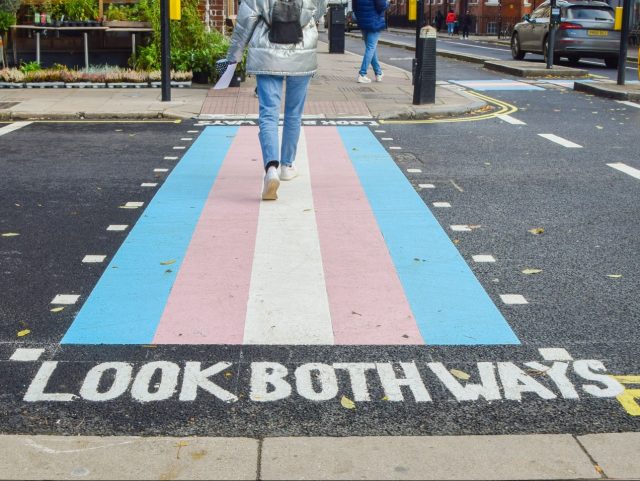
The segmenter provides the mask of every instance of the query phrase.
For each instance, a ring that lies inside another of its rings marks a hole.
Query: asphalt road
[[[509,117],[432,123],[395,123],[366,127],[377,141],[354,145],[349,151],[367,150],[379,142],[413,187],[515,334],[519,343],[508,345],[217,345],[199,344],[84,345],[59,343],[106,270],[127,266],[106,265],[126,243],[127,234],[146,216],[144,212],[198,139],[221,127],[184,123],[33,123],[1,136],[0,265],[0,431],[4,433],[272,436],[289,435],[584,433],[640,430],[631,390],[621,403],[621,385],[609,376],[627,376],[628,390],[640,386],[639,329],[640,215],[638,210],[640,154],[637,143],[640,108],[573,92],[562,85],[524,84],[537,90],[495,90],[481,92],[518,108]],[[453,88],[469,88],[449,81],[502,80],[497,76],[460,62],[438,59],[439,76]],[[382,60],[401,63],[402,50],[382,48]],[[71,305],[51,301],[60,294],[80,296]],[[87,254],[106,255],[106,262],[82,262]],[[527,304],[509,304],[504,294],[519,295]],[[107,225],[128,225],[126,231],[107,231]],[[128,202],[144,202],[142,207],[125,208]],[[111,308],[127,300],[113,297]],[[175,276],[169,263],[165,272]]]

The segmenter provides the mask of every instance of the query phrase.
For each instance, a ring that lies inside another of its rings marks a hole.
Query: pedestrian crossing
[[[367,345],[448,345],[519,344],[518,338],[435,217],[368,127],[304,126],[296,159],[301,176],[290,182],[282,182],[277,202],[260,202],[262,178],[257,126],[209,126],[203,130],[165,181],[111,261],[64,336],[61,344]]]

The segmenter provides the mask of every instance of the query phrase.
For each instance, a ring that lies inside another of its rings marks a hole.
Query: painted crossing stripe
[[[65,344],[146,344],[151,342],[189,241],[224,157],[237,131],[237,127],[218,127],[205,130],[194,143],[158,191],[108,266],[61,342]],[[160,264],[172,261],[176,262],[169,265]]]
[[[608,166],[625,173],[637,179],[640,179],[640,170],[636,169],[625,164],[620,162],[616,163],[609,163],[607,164]]]
[[[497,118],[513,125],[526,125],[526,123],[509,115],[503,114],[499,114],[501,115],[497,115]]]
[[[462,81],[450,80],[450,82],[471,89],[482,91],[492,91],[501,90],[505,91],[514,90],[539,91],[543,91],[546,89],[524,82],[502,79],[504,80],[480,80]]]
[[[423,337],[426,343],[447,345],[496,344],[520,344],[517,338],[500,312],[480,284],[438,222],[374,135],[367,128],[338,127],[340,134],[357,172],[388,248]]]
[[[19,122],[15,122],[11,124],[4,127],[0,128],[0,136],[2,136],[27,126],[31,124],[33,122],[29,121],[21,121]]]
[[[554,134],[538,134],[539,136],[558,144],[568,148],[582,148],[582,146],[580,145],[558,136]]]
[[[640,103],[638,103],[630,101],[617,101],[618,103],[632,107],[636,108],[640,108]]]
[[[281,183],[277,202],[260,202],[260,213],[245,326],[244,344],[330,344],[334,343],[312,195],[305,133],[303,129],[298,145],[296,161],[299,177],[291,181]]]

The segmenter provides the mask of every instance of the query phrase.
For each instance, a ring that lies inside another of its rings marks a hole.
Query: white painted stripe
[[[201,131],[195,130],[190,130],[186,132],[190,134],[196,133],[198,133]]]
[[[154,169],[154,172],[168,172],[169,169],[165,168],[158,168]]]
[[[476,263],[491,263],[495,262],[495,258],[491,255],[473,255],[472,258]]]
[[[142,207],[144,204],[144,202],[127,202],[123,207],[122,205],[123,208],[132,209],[136,209]]]
[[[106,255],[85,255],[85,256],[82,261],[84,263],[102,263],[106,259]]]
[[[391,141],[394,139],[390,137],[382,137],[381,140],[387,141]]]
[[[433,202],[433,206],[439,208],[450,208],[451,206],[452,205],[448,202]]]
[[[422,189],[431,189],[435,188],[435,185],[433,184],[418,184],[418,187]]]
[[[182,138],[179,140],[184,141],[192,141],[193,139],[194,138],[190,138],[184,137],[186,138]]]
[[[541,355],[545,360],[552,361],[570,361],[574,359],[565,348],[539,348],[538,350]]]
[[[636,103],[631,101],[618,101],[618,103],[626,105],[632,107],[639,108],[640,110],[640,103]]]
[[[423,171],[420,169],[414,168],[410,168],[406,170],[408,171],[406,172],[411,173],[420,173]]]
[[[312,194],[305,136],[302,130],[300,137],[296,162],[299,177],[289,182],[282,182],[278,194],[279,200],[261,202],[244,334],[244,344],[333,344],[334,341]]]
[[[76,303],[80,296],[79,295],[65,294],[58,294],[51,302],[51,304],[68,305],[72,305]]]
[[[107,231],[123,231],[127,229],[128,227],[128,225],[110,225],[107,227]]]
[[[522,295],[516,294],[501,294],[500,297],[505,304],[515,305],[524,304],[528,304],[528,302]]]
[[[31,124],[33,122],[29,121],[23,121],[19,122],[15,122],[11,124],[4,127],[0,128],[0,136],[2,136],[9,133],[17,130]]]
[[[173,149],[176,150],[183,150],[187,147],[185,146],[174,146]]]
[[[629,175],[637,179],[640,179],[640,170],[636,169],[625,164],[620,162],[616,163],[608,163],[607,165],[610,167],[620,171]]]
[[[17,348],[9,359],[13,361],[37,361],[44,352],[44,349],[28,348]]]
[[[178,158],[179,157],[171,156],[166,156],[165,155],[164,160],[177,160]]]
[[[451,225],[450,227],[452,231],[460,232],[464,232],[471,231],[471,228],[467,225]]]
[[[499,114],[501,115],[497,115],[497,118],[513,125],[526,125],[526,123],[515,118],[509,115],[503,114]]]
[[[397,146],[393,146],[389,148],[392,150],[401,150],[402,148]]]
[[[155,187],[159,184],[155,183],[143,183],[142,182],[141,187]]]
[[[384,130],[375,130],[376,133],[386,133],[386,131]]]
[[[553,134],[537,134],[540,136],[565,147],[570,148],[582,148],[582,146],[578,144],[572,142],[568,140]]]

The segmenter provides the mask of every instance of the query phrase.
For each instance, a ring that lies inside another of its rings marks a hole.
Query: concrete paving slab
[[[530,78],[585,78],[589,75],[587,70],[556,65],[553,65],[551,69],[547,69],[545,63],[541,62],[517,61],[484,61],[484,67],[490,70],[502,72],[521,77]]]
[[[239,438],[187,438],[99,437],[39,436],[22,436],[0,436],[0,478],[9,480],[18,479],[26,480],[37,479],[185,479],[257,479],[258,440]]]
[[[578,437],[580,441],[597,464],[601,467],[608,478],[613,479],[640,479],[640,433],[610,433],[608,434],[597,434],[582,436]]]
[[[428,437],[296,438],[278,438],[266,439],[263,445],[261,467],[262,479],[492,479],[579,479],[600,478],[592,464],[577,442],[569,435],[525,435],[521,436],[459,436]]]

